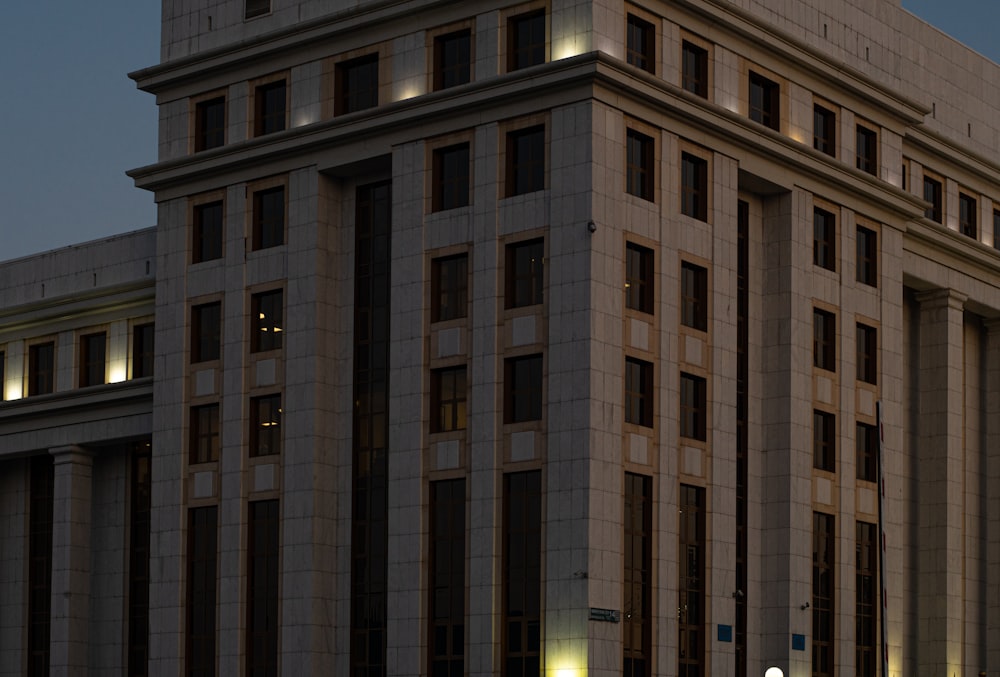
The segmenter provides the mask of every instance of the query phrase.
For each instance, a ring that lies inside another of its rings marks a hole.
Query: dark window
[[[466,492],[464,478],[430,482],[429,549],[430,594],[428,599],[430,676],[464,677],[465,613]]]
[[[30,345],[29,353],[28,394],[32,396],[52,393],[54,389],[54,360],[55,356],[54,349],[56,345],[52,342]]]
[[[829,371],[836,371],[836,319],[833,313],[814,308],[814,366]]]
[[[748,441],[749,419],[749,354],[749,236],[750,224],[749,203],[738,199],[737,206],[736,319],[736,371],[735,394],[736,407],[735,468],[735,564],[734,569],[735,589],[745,593],[735,595],[734,606],[734,627],[735,669],[734,674],[738,677],[747,675],[748,615],[747,592],[749,580],[748,572],[749,550],[749,445]]]
[[[994,210],[993,215],[993,228],[994,240],[993,244],[994,248],[1000,250],[1000,210]]]
[[[53,524],[54,476],[53,458],[48,453],[32,457],[30,464],[30,479],[28,541],[28,579],[27,676],[32,677],[48,677],[50,665],[50,637],[52,596],[51,592]]]
[[[129,533],[128,606],[128,677],[145,677],[148,673],[149,639],[149,579],[151,508],[151,442],[135,443],[131,459]]]
[[[79,348],[79,386],[84,387],[103,384],[106,382],[106,352],[107,338],[106,333],[100,332],[81,336]]]
[[[270,13],[270,0],[246,0],[245,11],[245,19],[248,19]]]
[[[506,245],[506,308],[515,308],[539,304],[543,303],[544,275],[544,239],[536,239]]]
[[[512,677],[540,677],[541,633],[541,471],[505,474],[504,493],[503,551],[504,564],[502,568],[503,598],[503,674]]]
[[[512,71],[543,63],[545,59],[545,14],[543,9],[510,18],[508,25],[508,71]]]
[[[196,363],[215,360],[220,358],[221,336],[221,306],[220,302],[215,302],[192,307],[191,362]]]
[[[780,130],[780,85],[754,72],[749,73],[749,116],[751,120],[762,124],[775,130]]]
[[[705,545],[705,489],[682,484],[680,488],[678,542],[678,570],[679,574],[678,597],[678,677],[704,677],[705,627],[705,578],[706,574]]]
[[[877,133],[874,131],[858,124],[856,128],[856,165],[858,169],[873,175],[877,175],[878,171],[878,162]]]
[[[223,201],[214,202],[197,205],[193,208],[193,225],[192,262],[197,263],[221,258],[223,254]]]
[[[186,673],[188,677],[208,677],[216,674],[216,602],[217,580],[217,505],[189,509],[187,563],[187,609],[186,628],[187,660]]]
[[[703,98],[708,98],[708,51],[687,41],[682,41],[682,88]]]
[[[250,422],[249,453],[250,457],[255,457],[280,454],[282,442],[282,432],[281,421],[282,411],[280,394],[250,398]]]
[[[340,115],[375,107],[379,104],[379,56],[377,52],[336,64],[336,73],[339,85],[337,89],[338,99],[335,109],[335,113]]]
[[[836,418],[834,414],[817,410],[814,410],[813,422],[814,432],[814,468],[831,472],[835,471],[836,457]]]
[[[654,169],[655,163],[653,139],[630,128],[627,132],[626,155],[626,191],[630,194],[650,201],[654,200]]]
[[[857,226],[857,254],[856,275],[857,281],[872,286],[878,286],[878,241],[876,231],[862,226]]]
[[[930,207],[925,210],[925,217],[939,223],[942,223],[943,205],[943,200],[942,183],[928,176],[924,176],[924,200],[930,203]]]
[[[195,151],[203,151],[225,145],[226,119],[226,100],[224,96],[214,98],[199,102],[195,105]]]
[[[253,192],[253,222],[252,245],[254,250],[278,246],[284,244],[285,218],[285,189],[283,185]]]
[[[832,677],[834,673],[834,605],[835,589],[834,585],[835,547],[834,516],[825,514],[814,512],[813,531],[813,579],[812,676],[817,677]]]
[[[652,520],[651,477],[626,472],[625,480],[623,526],[623,549],[624,559],[622,612],[623,677],[649,677],[651,664]]]
[[[247,676],[252,677],[276,677],[278,672],[278,636],[279,618],[278,613],[279,559],[279,503],[277,499],[248,502],[247,579]]]
[[[856,363],[856,376],[858,381],[873,384],[877,383],[878,362],[877,358],[878,352],[877,330],[873,327],[858,322],[856,329],[857,352]]]
[[[857,479],[872,482],[877,481],[878,452],[879,438],[877,426],[858,422],[856,426],[856,453]]]
[[[653,313],[654,293],[654,250],[629,242],[626,246],[626,279],[625,283],[626,299],[626,308],[646,313]]]
[[[190,408],[190,464],[197,464],[217,461],[219,457],[220,445],[220,413],[218,404],[209,404]]]
[[[255,294],[251,298],[251,349],[252,353],[281,349],[283,332],[283,291],[279,289]]]
[[[468,143],[463,143],[443,148],[435,149],[433,155],[432,182],[433,186],[432,207],[433,211],[437,211],[463,207],[469,205],[470,181],[470,147]]]
[[[507,133],[506,141],[506,192],[508,197],[542,190],[545,186],[545,129],[543,124]]]
[[[687,262],[682,262],[681,269],[681,324],[702,331],[707,331],[708,304],[707,273],[707,268]]]
[[[543,389],[542,384],[542,354],[505,359],[505,423],[514,423],[537,420],[541,420],[542,416]]]
[[[856,529],[856,677],[874,676],[877,672],[878,652],[876,648],[877,637],[876,612],[876,602],[880,598],[876,588],[878,573],[878,547],[877,528],[875,524],[857,521]]]
[[[286,128],[286,84],[285,80],[281,80],[256,87],[255,96],[254,135],[259,136],[281,131]]]
[[[0,403],[4,400],[6,396],[5,391],[5,355],[3,351],[0,351]]]
[[[467,378],[465,366],[448,368],[436,369],[431,371],[431,432],[445,432],[466,429]]]
[[[444,321],[466,317],[468,310],[468,254],[462,254],[434,259],[432,263],[432,322]]]
[[[465,29],[436,37],[434,44],[434,90],[440,90],[471,82],[471,30]]]
[[[132,378],[141,378],[153,375],[154,345],[155,326],[151,323],[133,326],[132,358]]]
[[[836,264],[836,248],[835,244],[836,230],[836,220],[834,214],[819,208],[814,208],[814,264],[828,270],[835,270]]]
[[[628,14],[627,19],[626,54],[628,63],[651,73],[655,73],[655,30],[653,24],[645,21],[632,14]]]
[[[703,221],[707,221],[708,207],[708,164],[706,160],[687,153],[682,153],[681,172],[681,210],[683,214]]]
[[[959,195],[959,222],[961,234],[974,239],[977,239],[978,226],[977,200],[971,196],[960,192]]]
[[[814,148],[830,156],[836,156],[836,116],[834,112],[818,104],[814,106]]]
[[[706,437],[707,400],[706,382],[704,378],[684,373],[680,374],[680,437],[704,441]]]
[[[633,358],[626,358],[625,365],[625,418],[626,422],[648,427],[653,427],[654,406],[653,399],[654,388],[653,383],[653,367],[652,363]]]

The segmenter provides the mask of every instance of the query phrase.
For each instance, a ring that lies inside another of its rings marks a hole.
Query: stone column
[[[986,582],[987,638],[995,637],[1000,628],[1000,318],[986,322],[986,357],[984,366],[986,402],[986,472],[987,476],[986,533]],[[996,674],[1000,669],[1000,643],[988,641],[986,649],[987,663],[985,667],[989,674]]]
[[[53,521],[51,596],[50,674],[54,677],[87,675],[88,667],[89,602],[90,590],[90,529],[93,459],[89,452],[78,446],[67,446],[50,449],[54,462]]]

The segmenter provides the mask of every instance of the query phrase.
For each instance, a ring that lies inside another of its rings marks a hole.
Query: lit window
[[[654,139],[629,128],[627,132],[626,155],[626,191],[630,194],[643,199],[652,201],[654,197]]]
[[[283,293],[281,289],[255,294],[251,297],[251,320],[252,324],[251,341],[251,353],[275,350],[282,348],[283,324]]]
[[[280,454],[282,441],[281,428],[281,418],[282,412],[280,395],[276,394],[259,397],[250,398],[250,429],[249,452],[250,457],[255,457]]]
[[[537,239],[508,244],[506,250],[506,308],[515,308],[539,304],[543,303],[544,275],[544,239]]]
[[[544,9],[528,13],[512,17],[509,21],[508,28],[508,71],[514,71],[545,62],[545,16]]]
[[[434,90],[440,90],[467,83],[471,80],[471,30],[465,29],[436,37],[434,43]]]

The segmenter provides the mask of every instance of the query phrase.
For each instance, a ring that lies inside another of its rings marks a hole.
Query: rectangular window
[[[541,304],[543,300],[544,278],[544,239],[535,239],[507,245],[505,279],[507,308],[515,308]]]
[[[680,378],[680,437],[705,441],[706,437],[707,400],[706,379],[685,373],[681,373]]]
[[[282,349],[283,332],[283,291],[279,289],[251,295],[251,353]]]
[[[221,303],[213,302],[192,307],[191,362],[195,363],[218,360],[221,352]]]
[[[149,639],[149,575],[151,512],[151,443],[147,441],[135,444],[131,459],[129,533],[128,606],[128,677],[145,677],[148,673]]]
[[[434,43],[434,90],[440,90],[445,89],[470,82],[472,57],[471,52],[471,30],[465,29],[444,35],[436,36]]]
[[[195,107],[195,151],[197,152],[223,146],[225,142],[226,122],[226,100],[224,95],[198,102]]]
[[[706,160],[687,153],[682,153],[681,172],[681,212],[686,215],[707,222],[708,204],[708,164]]]
[[[834,473],[836,464],[836,418],[834,414],[817,410],[814,410],[813,422],[814,432],[814,468]]]
[[[707,331],[708,303],[707,272],[706,268],[684,261],[681,265],[681,325],[701,331]]]
[[[508,72],[544,63],[546,42],[545,29],[545,13],[543,9],[511,17],[508,24]]]
[[[468,310],[468,254],[462,254],[434,259],[432,263],[432,322],[452,320],[466,317]]]
[[[467,206],[469,202],[470,188],[470,147],[468,142],[433,150],[432,184],[433,188],[432,205],[433,212]]]
[[[878,240],[876,231],[862,226],[857,226],[857,253],[856,276],[857,281],[870,286],[878,286]]]
[[[879,439],[878,426],[857,422],[856,427],[856,453],[857,479],[872,482],[877,482],[878,451]]]
[[[836,319],[833,313],[814,308],[814,366],[829,371],[836,371]]]
[[[280,454],[282,443],[281,417],[282,413],[280,394],[250,398],[250,422],[249,453],[250,457],[256,457]]]
[[[192,264],[222,258],[223,252],[223,201],[217,201],[208,203],[197,205],[193,208]]]
[[[627,31],[626,48],[627,63],[651,73],[655,73],[655,30],[653,24],[643,20],[632,14],[627,15]]]
[[[708,51],[688,41],[682,41],[682,88],[702,98],[708,98]]]
[[[652,363],[633,358],[626,358],[625,365],[625,422],[648,427],[653,427],[654,409],[654,402],[653,367]]]
[[[253,192],[253,222],[252,245],[254,250],[258,250],[278,246],[284,244],[285,222],[285,186],[278,186]]]
[[[248,19],[263,15],[270,13],[270,0],[246,0],[245,9],[245,19]]]
[[[678,562],[679,579],[678,592],[678,677],[704,677],[705,630],[705,577],[706,573],[705,548],[705,489],[681,484],[679,497]]]
[[[626,147],[626,189],[627,193],[646,200],[652,201],[654,197],[654,172],[655,162],[653,138],[628,128]]]
[[[624,613],[622,619],[623,677],[649,677],[651,664],[651,636],[652,522],[651,477],[630,473],[625,473],[623,524],[623,548],[624,560],[622,604]]]
[[[132,379],[148,377],[153,375],[155,325],[151,323],[134,325],[132,341]]]
[[[247,578],[247,647],[246,652],[247,674],[253,677],[277,677],[278,654],[279,600],[279,503],[277,499],[248,502]]]
[[[630,309],[645,313],[653,313],[654,293],[654,250],[629,242],[626,245],[626,307]]]
[[[429,587],[428,607],[430,647],[428,651],[430,666],[428,674],[459,677],[464,675],[465,616],[466,508],[465,479],[454,479],[430,482],[429,549]]]
[[[977,201],[973,196],[959,192],[959,222],[961,234],[974,239],[978,238],[978,224]]]
[[[29,351],[28,392],[29,396],[48,394],[54,391],[55,360],[54,341],[30,346]]]
[[[286,128],[286,80],[281,80],[256,87],[254,105],[254,136],[260,136],[282,131]]]
[[[814,264],[828,270],[835,270],[836,264],[836,248],[835,244],[836,230],[836,222],[834,214],[819,208],[814,208]]]
[[[53,457],[47,453],[31,457],[28,529],[28,562],[27,673],[28,677],[48,677],[50,665],[50,639],[52,596],[51,592],[53,524],[54,476]]]
[[[6,391],[5,372],[5,355],[3,351],[0,351],[0,403],[6,398],[5,389]]]
[[[542,419],[543,389],[542,354],[505,359],[505,423],[515,423]]]
[[[1000,250],[1000,210],[994,210],[993,215],[993,233],[994,237],[993,244],[994,248]]]
[[[338,99],[335,108],[335,114],[340,115],[376,107],[379,102],[379,53],[373,53],[336,64],[336,70]]]
[[[835,585],[834,581],[835,547],[834,516],[814,511],[813,530],[813,598],[812,604],[813,616],[812,639],[812,677],[830,677],[834,676],[834,611]]]
[[[190,432],[190,464],[196,464],[218,461],[220,448],[220,414],[218,403],[191,407],[189,424]]]
[[[466,429],[467,379],[465,366],[448,368],[437,369],[431,370],[431,432],[436,433]]]
[[[943,207],[943,198],[942,183],[935,179],[925,175],[923,180],[924,188],[923,199],[931,204],[925,211],[925,217],[930,219],[938,223],[942,223]]]
[[[814,148],[830,156],[836,156],[836,117],[835,112],[817,104],[814,107]]]
[[[545,129],[543,124],[531,127],[508,132],[506,138],[506,197],[524,194],[545,189]]]
[[[81,336],[79,347],[79,387],[84,387],[104,384],[106,380],[106,356],[107,336],[105,332],[100,332]]]
[[[877,673],[878,652],[876,647],[878,632],[876,622],[877,615],[876,606],[879,595],[876,588],[878,577],[878,545],[877,528],[875,524],[857,521],[856,529],[856,677],[866,677]]]
[[[502,574],[503,600],[503,675],[524,677],[540,677],[541,636],[541,471],[505,474],[504,481],[503,560]]]
[[[877,359],[878,351],[877,330],[873,327],[857,322],[856,329],[857,354],[856,359],[856,376],[858,381],[873,384],[877,383],[878,360]]]
[[[856,130],[856,167],[861,170],[870,174],[878,176],[878,152],[877,135],[876,131],[867,128],[861,125],[857,125]]]
[[[780,88],[779,84],[751,71],[749,75],[749,118],[754,121],[776,130],[780,130]]]
[[[216,674],[217,542],[217,505],[189,509],[188,513],[186,635],[187,654],[186,676],[198,677]]]

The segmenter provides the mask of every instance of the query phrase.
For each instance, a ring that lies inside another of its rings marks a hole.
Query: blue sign
[[[798,651],[805,651],[805,635],[801,634],[792,634],[792,649]]]
[[[718,642],[732,642],[732,625],[724,625],[720,624],[718,627]]]

